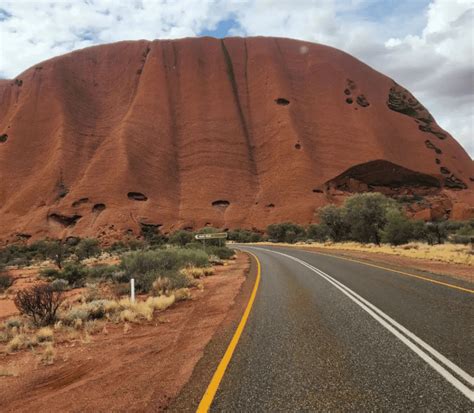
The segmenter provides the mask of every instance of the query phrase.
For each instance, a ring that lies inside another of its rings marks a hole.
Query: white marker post
[[[134,303],[135,301],[135,281],[133,277],[130,281],[131,285],[131,302]]]

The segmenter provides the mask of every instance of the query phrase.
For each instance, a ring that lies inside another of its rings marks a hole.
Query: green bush
[[[187,231],[183,230],[179,230],[170,235],[169,239],[169,243],[175,245],[180,246],[184,246],[188,244],[193,242],[194,238],[194,233]]]
[[[49,284],[52,290],[55,291],[64,291],[68,290],[69,286],[69,284],[66,280],[59,278],[58,278],[54,280]]]
[[[237,230],[232,230],[228,232],[228,239],[237,242],[241,243],[258,242],[262,241],[263,238],[261,234],[257,232],[252,231],[243,229],[235,229]]]
[[[328,205],[318,210],[318,213],[322,226],[326,231],[330,239],[335,242],[340,242],[348,239],[350,229],[350,225],[346,219],[346,212],[344,208],[339,208],[334,205]]]
[[[350,233],[352,239],[364,243],[368,243],[372,242],[380,245],[382,231],[387,222],[387,215],[389,211],[397,209],[397,205],[395,201],[379,193],[364,193],[352,196],[345,201],[344,205],[346,222],[350,223]]]
[[[88,268],[88,275],[87,273],[88,278],[95,279],[101,279],[103,280],[112,279],[114,274],[118,271],[118,267],[114,265],[97,265]]]
[[[88,274],[87,268],[83,265],[75,263],[67,263],[64,267],[59,276],[59,278],[66,280],[70,286],[78,287],[82,286]]]
[[[318,242],[325,242],[329,237],[329,231],[327,226],[320,224],[310,224],[306,230],[307,238]]]
[[[4,291],[10,287],[13,283],[13,278],[7,275],[1,275],[0,273],[0,291]]]
[[[382,241],[385,243],[389,243],[393,245],[400,245],[405,244],[415,239],[416,237],[418,222],[409,219],[399,209],[393,209],[387,212],[386,217],[387,222],[382,232]]]
[[[81,260],[91,258],[97,256],[101,253],[101,250],[99,242],[97,239],[89,238],[85,238],[80,240],[75,249],[75,253],[80,261]]]
[[[159,277],[165,277],[170,279],[175,288],[180,288],[187,285],[188,281],[179,274],[179,269],[188,266],[204,267],[209,265],[208,257],[205,251],[196,249],[187,249],[171,248],[169,249],[131,252],[122,256],[120,267],[124,272],[116,280],[120,282],[130,281],[131,277],[135,279],[137,291],[142,292],[149,292],[154,281]]]
[[[59,269],[51,268],[44,268],[39,271],[39,274],[41,277],[48,278],[56,279],[61,277],[61,271],[57,270]]]
[[[295,243],[295,242],[304,240],[306,236],[305,230],[302,226],[288,222],[277,224],[272,224],[267,227],[267,233],[269,238],[277,242]]]
[[[210,255],[214,255],[221,259],[228,259],[232,258],[235,254],[235,252],[231,249],[227,247],[210,246],[205,248],[205,251]]]

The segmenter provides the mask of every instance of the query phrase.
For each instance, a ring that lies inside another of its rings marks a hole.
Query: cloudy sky
[[[407,87],[430,110],[442,127],[448,130],[474,157],[474,45],[474,0],[168,0],[125,0],[28,1],[22,0],[8,1],[0,0],[0,78],[12,78],[37,62],[63,53],[92,45],[130,39],[177,38],[208,35],[217,37],[266,35],[308,40],[333,46],[348,52]]]

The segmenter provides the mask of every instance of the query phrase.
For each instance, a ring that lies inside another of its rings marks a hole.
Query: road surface
[[[240,246],[241,250],[253,252],[261,261],[261,280],[258,292],[247,323],[215,396],[210,410],[217,412],[371,411],[474,411],[472,376],[474,372],[473,333],[473,293],[350,261],[290,248]]]

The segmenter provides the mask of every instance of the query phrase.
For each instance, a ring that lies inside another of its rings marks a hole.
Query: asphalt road
[[[262,267],[260,287],[246,326],[214,399],[211,412],[243,412],[346,411],[357,412],[380,411],[441,411],[445,412],[474,411],[473,394],[474,353],[472,321],[474,317],[473,294],[361,264],[299,250],[269,247],[240,247],[257,255]]]

